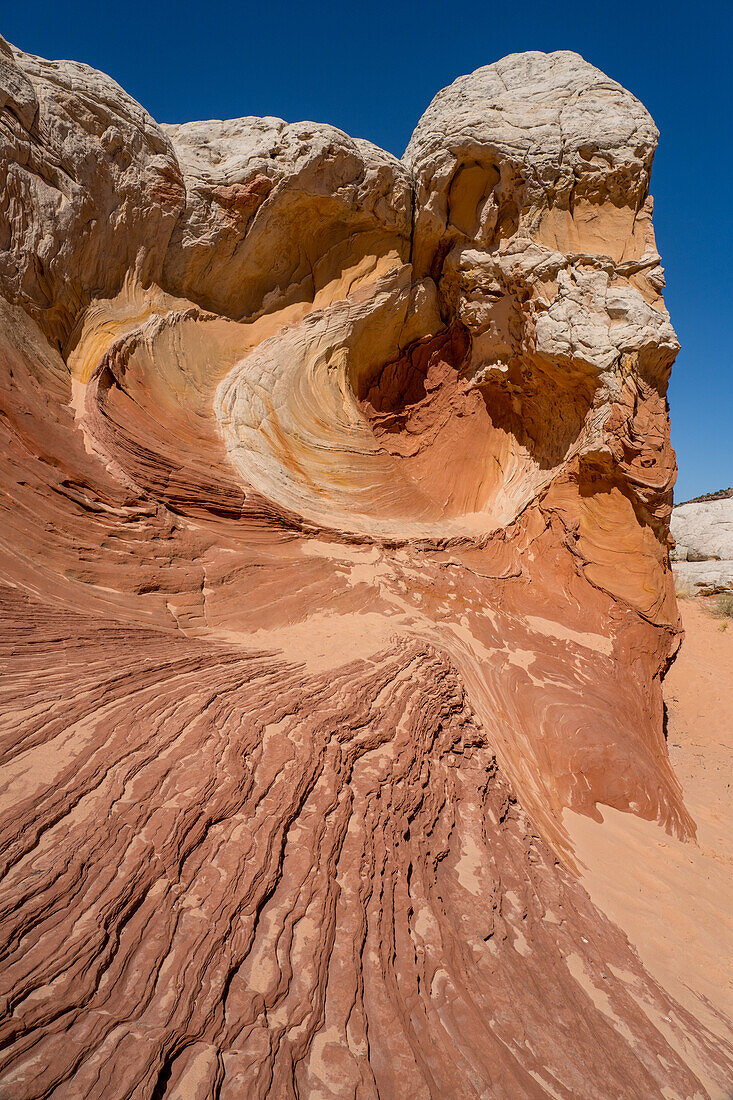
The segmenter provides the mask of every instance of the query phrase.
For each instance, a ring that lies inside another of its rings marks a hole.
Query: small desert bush
[[[728,620],[733,619],[733,591],[728,593],[723,593],[713,598],[710,603],[710,613],[715,617],[724,620]]]

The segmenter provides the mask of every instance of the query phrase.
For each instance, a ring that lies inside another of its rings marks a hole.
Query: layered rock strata
[[[685,840],[696,832],[665,750],[661,681],[679,642],[679,624],[669,563],[668,529],[674,473],[665,391],[677,344],[664,304],[647,187],[658,133],[643,106],[574,53],[515,55],[461,79],[433,100],[401,161],[327,126],[256,118],[161,128],[111,80],[83,66],[34,58],[0,46],[0,256],[2,716],[2,1025],[0,1091],[12,1097],[220,1097],[686,1097],[722,1095],[733,1064],[721,1006],[708,1005],[705,1023],[647,973],[627,938],[588,898],[562,814],[569,809],[601,820],[600,806],[642,816]]]

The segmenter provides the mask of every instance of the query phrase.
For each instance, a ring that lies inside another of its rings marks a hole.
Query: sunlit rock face
[[[675,544],[671,556],[678,586],[688,594],[723,592],[733,589],[733,489],[727,489],[699,499],[675,505],[670,525]]]
[[[613,806],[694,836],[664,743],[661,682],[680,630],[669,568],[668,525],[674,473],[665,392],[677,345],[663,302],[647,186],[658,133],[643,106],[574,53],[515,55],[461,79],[434,99],[402,161],[328,126],[253,118],[161,128],[111,80],[81,65],[40,61],[3,44],[0,51],[2,476],[0,551],[3,651],[1,906],[4,952],[0,1089],[10,1097],[580,1097],[694,1097],[731,1074],[722,1043],[649,976],[623,934],[596,909],[581,886],[562,811]]]

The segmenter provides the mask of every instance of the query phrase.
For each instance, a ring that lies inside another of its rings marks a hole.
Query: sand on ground
[[[731,800],[731,761],[733,746],[733,621],[726,626],[711,615],[703,600],[691,600],[680,603],[685,635],[680,652],[665,681],[670,756],[684,791],[686,803],[697,824],[697,843],[681,843],[655,823],[602,806],[603,824],[572,812],[565,819],[584,869],[583,881],[595,903],[624,930],[647,968],[676,999],[721,1037],[733,1042],[733,811]]]

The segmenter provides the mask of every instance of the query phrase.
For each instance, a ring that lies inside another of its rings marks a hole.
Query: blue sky
[[[110,74],[159,121],[174,122],[255,114],[328,122],[401,155],[418,118],[436,91],[459,75],[515,51],[573,49],[631,90],[649,108],[662,134],[653,177],[657,240],[667,274],[666,301],[682,345],[670,387],[673,438],[680,468],[676,494],[678,500],[733,484],[733,297],[732,293],[733,237],[731,194],[733,175],[733,8],[729,3],[628,2],[572,4],[463,2],[449,3],[370,0],[360,3],[231,2],[158,4],[127,0],[124,5],[43,0],[3,6],[0,33],[22,49],[51,58],[76,58]]]

